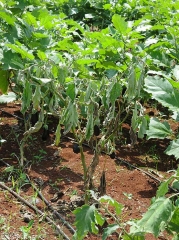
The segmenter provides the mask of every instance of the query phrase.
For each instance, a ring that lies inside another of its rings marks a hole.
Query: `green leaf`
[[[108,101],[108,105],[110,102],[113,106],[116,100],[121,94],[122,88],[119,82],[112,82],[109,86],[107,94]]]
[[[163,228],[163,223],[167,224],[167,222],[170,218],[172,214],[172,203],[170,199],[168,198],[162,198],[164,197],[156,199],[156,200],[149,208],[148,210],[144,215],[141,220],[137,221],[137,223],[131,227],[130,232],[130,233],[135,234],[138,232],[150,233],[154,234],[155,237],[159,237],[158,236],[160,232]]]
[[[47,57],[45,53],[39,50],[37,52],[37,56],[43,61],[47,59]]]
[[[171,83],[167,80],[158,76],[147,76],[145,80],[145,90],[149,93],[151,93],[153,98],[160,102],[163,106],[168,107],[169,107],[169,109],[174,111],[178,111],[179,107],[179,92],[172,87]]]
[[[16,18],[15,20],[15,18],[9,10],[9,12],[5,11],[0,11],[0,18],[1,18],[9,24],[12,25],[16,24],[15,23]]]
[[[125,22],[125,19],[119,15],[118,14],[114,14],[116,15],[113,15],[112,20],[114,26],[120,33],[124,34],[126,32],[127,28],[127,22]]]
[[[176,208],[174,211],[174,212],[170,221],[168,224],[168,226],[167,226],[170,230],[171,231],[178,233],[179,233],[179,208]]]
[[[128,80],[127,91],[127,93],[129,101],[135,96],[136,92],[136,79],[135,70],[133,66],[132,65],[129,73],[129,76],[127,80]]]
[[[107,228],[104,229],[102,237],[102,240],[106,240],[109,235],[110,235],[117,230],[120,226],[117,224],[109,224]]]
[[[8,89],[9,84],[8,80],[9,72],[6,70],[4,70],[0,69],[0,91],[1,89],[2,93],[6,93]]]
[[[30,106],[32,98],[32,90],[30,82],[27,80],[26,80],[24,84],[24,86],[22,96],[22,102],[21,109],[22,113],[25,113],[28,109]]]
[[[99,61],[95,59],[79,59],[75,62],[78,62],[76,63],[82,65],[94,63],[98,63]]]
[[[88,118],[86,127],[86,131],[85,136],[87,141],[90,139],[94,132],[94,118],[93,120],[94,117],[92,112],[90,113],[88,113]]]
[[[3,65],[2,66],[3,69],[23,69],[24,67],[24,65],[22,61],[22,57],[21,59],[18,54],[14,53],[11,53],[13,52],[9,50],[9,51],[6,52],[6,51],[3,52],[3,56],[4,56],[1,61],[2,61]],[[8,60],[11,59],[11,61]]]
[[[4,94],[0,96],[0,103],[7,103],[12,102],[16,100],[16,94],[13,92],[8,92],[8,94]]]
[[[6,46],[7,46],[16,52],[20,54],[21,54],[22,58],[27,58],[31,60],[35,59],[34,58],[34,55],[30,53],[21,47],[18,46],[14,44],[6,44]]]
[[[92,233],[93,231],[93,226],[92,226],[95,222],[95,213],[96,209],[94,205],[89,206],[87,205],[83,205],[82,207],[78,208],[72,212],[74,213],[76,218],[75,221],[75,225],[77,228],[77,235],[78,239],[83,239],[83,238],[88,232]]]
[[[156,196],[157,198],[162,197],[164,197],[167,192],[168,194],[168,188],[170,181],[171,183],[172,178],[172,177],[168,179],[168,180],[161,183],[157,191]]]
[[[67,84],[67,88],[66,91],[67,95],[71,98],[72,101],[74,101],[76,93],[75,95],[75,83],[74,82],[70,82]]]
[[[155,138],[164,139],[164,138],[169,136],[172,135],[172,131],[169,124],[165,121],[166,122],[161,122],[156,118],[151,118],[150,121],[149,125],[149,129],[146,131],[148,139]]]
[[[98,202],[104,203],[108,203],[110,206],[115,207],[115,212],[119,215],[122,213],[123,205],[119,203],[115,200],[109,196],[105,195],[103,196],[98,199],[100,201]]]
[[[177,139],[172,141],[171,140],[170,144],[165,151],[166,154],[169,155],[174,155],[177,160],[179,157],[179,139]]]
[[[105,220],[101,214],[97,211],[95,211],[95,220],[96,224],[100,225],[101,226],[104,224]]]

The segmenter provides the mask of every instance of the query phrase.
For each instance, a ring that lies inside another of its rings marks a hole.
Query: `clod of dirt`
[[[56,192],[53,197],[53,198],[50,199],[51,202],[55,202],[65,194],[61,191],[60,192]]]
[[[33,217],[34,218],[32,213],[28,212],[24,213],[23,217],[23,221],[26,223],[29,223],[32,219],[33,221]]]

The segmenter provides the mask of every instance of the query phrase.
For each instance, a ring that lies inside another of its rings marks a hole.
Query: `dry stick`
[[[74,228],[61,216],[62,215],[58,213],[47,200],[37,188],[33,185],[32,187],[33,187],[38,194],[39,196],[42,200],[53,213],[67,226],[71,232],[72,233],[74,234],[75,232]]]
[[[32,209],[37,213],[40,215],[44,215],[44,213],[37,208],[35,207],[19,195],[11,189],[8,187],[2,182],[0,182],[0,187],[7,190],[8,191],[18,199],[22,202],[26,204],[26,205]],[[48,223],[53,224],[55,227],[64,238],[66,240],[70,240],[68,236],[64,233],[58,225],[56,225],[56,224],[52,219],[47,216],[44,216]]]

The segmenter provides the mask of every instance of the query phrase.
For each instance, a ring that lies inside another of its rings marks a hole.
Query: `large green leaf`
[[[163,139],[164,138],[172,135],[172,131],[169,124],[167,123],[169,122],[161,122],[156,118],[151,118],[150,121],[149,125],[149,129],[146,132],[148,139],[155,138]]]
[[[170,199],[162,197],[157,199],[156,200],[149,208],[148,210],[144,215],[141,220],[137,221],[137,223],[132,226],[130,230],[130,233],[134,234],[138,232],[150,233],[154,234],[155,237],[159,237],[158,236],[161,230],[163,230],[164,223],[165,224],[167,224],[167,222],[170,218],[172,214],[172,203]]]
[[[87,205],[83,205],[82,207],[78,208],[72,212],[76,215],[75,224],[77,228],[77,239],[79,240],[83,239],[84,236],[89,232],[93,233],[93,230],[95,222],[95,213],[96,209],[94,205],[89,206]]]
[[[153,98],[160,102],[163,106],[168,107],[172,110],[174,111],[178,111],[179,107],[179,92],[173,88],[173,87],[169,81],[159,76],[147,76],[145,80],[145,90],[149,93],[151,93]]]
[[[118,14],[114,14],[116,15],[113,15],[112,20],[114,26],[120,33],[124,34],[126,32],[127,28],[127,22],[125,22],[125,19],[119,15]]]
[[[177,139],[172,141],[171,140],[170,144],[165,151],[166,154],[169,155],[174,155],[177,160],[179,157],[179,139]]]

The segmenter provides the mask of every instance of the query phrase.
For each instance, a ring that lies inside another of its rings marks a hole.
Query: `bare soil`
[[[169,175],[168,170],[177,169],[177,162],[173,157],[165,155],[164,151],[169,144],[169,140],[138,140],[138,144],[132,150],[129,146],[129,126],[126,122],[123,126],[123,137],[117,147],[116,159],[112,159],[108,156],[104,154],[100,156],[100,162],[95,173],[94,182],[97,189],[100,184],[100,178],[104,169],[106,176],[106,194],[112,197],[124,206],[122,217],[123,221],[141,218],[150,205],[151,200],[155,195],[159,183],[155,178],[162,180],[166,179]],[[25,151],[26,161],[26,177],[38,187],[43,195],[56,210],[75,228],[74,223],[75,218],[72,212],[72,209],[65,209],[65,202],[67,208],[73,196],[83,196],[83,172],[81,164],[80,155],[73,152],[71,140],[63,136],[59,148],[53,146],[54,140],[54,135],[58,120],[51,118],[49,122],[50,136],[46,141],[42,141],[42,129],[37,133],[32,135],[32,137],[26,145]],[[24,185],[24,181],[19,182],[19,176],[24,177],[18,169],[19,159],[19,147],[18,142],[22,137],[24,130],[24,125],[20,111],[20,105],[16,104],[9,104],[7,105],[0,105],[0,137],[7,140],[0,145],[0,161],[0,173],[1,171],[0,180],[10,187],[17,186],[14,190],[18,192],[22,197],[33,204],[41,210],[47,212],[46,204],[38,197],[35,191],[28,181]],[[34,222],[29,234],[37,238],[33,239],[60,239],[53,227],[43,220],[41,216],[23,204],[6,190],[0,188],[0,239],[23,239],[22,230],[22,226],[28,227],[28,223],[24,221],[24,211],[32,214]],[[93,154],[89,147],[84,147],[86,163],[90,164]],[[159,109],[147,108],[148,113],[152,115],[156,115],[160,113]],[[5,172],[7,165],[14,166],[14,172]],[[60,221],[56,220],[61,227],[72,239],[72,235],[68,232]],[[101,235],[97,236],[90,235],[85,239],[101,239]],[[163,234],[157,239],[170,239],[167,234]],[[173,130],[177,130],[178,126],[176,123],[170,122]],[[147,234],[146,239],[149,240],[156,239],[152,236]],[[146,172],[133,168],[129,163],[145,171]],[[58,193],[58,200],[54,201],[55,193]],[[107,239],[117,239],[115,234]],[[58,206],[64,204],[64,208]],[[145,173],[149,173],[151,177]]]

